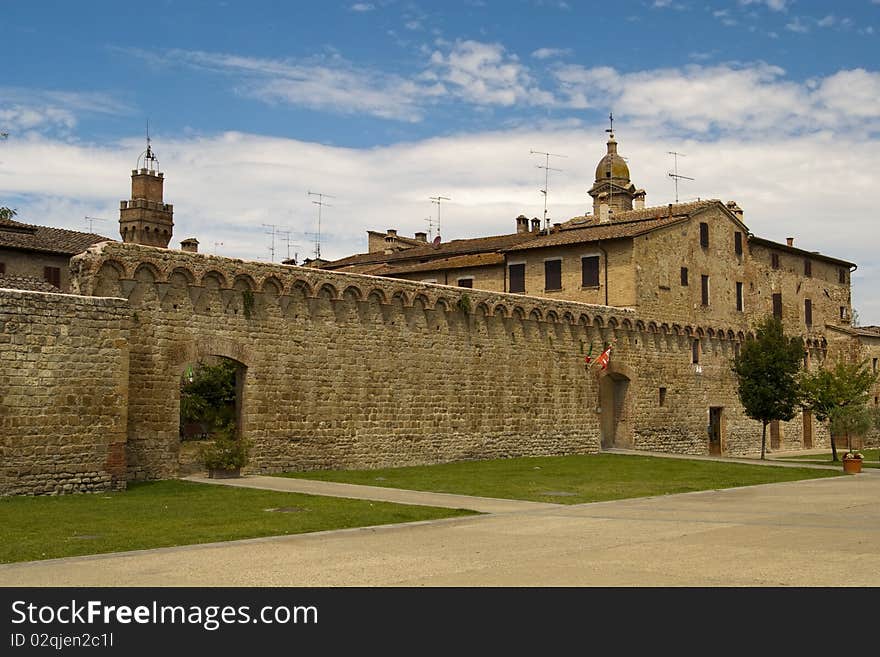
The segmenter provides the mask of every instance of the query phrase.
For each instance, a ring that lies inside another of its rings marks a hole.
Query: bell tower
[[[120,233],[124,242],[166,248],[171,240],[173,229],[173,206],[163,202],[164,174],[158,170],[158,159],[152,150],[148,132],[146,150],[139,156],[136,169],[131,172],[132,187],[131,192],[131,200],[120,202]]]

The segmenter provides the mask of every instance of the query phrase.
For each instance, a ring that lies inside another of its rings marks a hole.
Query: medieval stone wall
[[[88,298],[48,293],[0,290],[0,494],[51,494],[125,487],[126,408],[128,403],[129,331],[131,312],[125,299]]]

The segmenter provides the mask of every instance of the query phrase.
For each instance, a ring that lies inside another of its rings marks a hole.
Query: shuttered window
[[[544,262],[545,270],[545,290],[562,290],[561,277],[561,260],[549,260]]]
[[[773,316],[777,319],[782,320],[782,297],[781,293],[774,293],[772,296],[772,300]]]
[[[805,324],[810,327],[813,323],[812,312],[812,304],[810,299],[805,299],[804,304],[804,310]]]
[[[0,262],[0,275],[6,274],[5,273],[6,271],[5,264],[4,262]]]
[[[589,257],[582,257],[582,287],[599,287],[599,256],[591,256]]]
[[[708,248],[709,244],[709,225],[705,222],[700,222],[700,245],[704,248]]]
[[[60,278],[60,268],[56,267],[44,267],[44,280],[45,280],[57,288],[61,289]]]
[[[779,255],[776,253],[772,253],[771,256],[771,265],[773,269],[778,269],[780,268],[780,264]]]
[[[701,302],[704,307],[709,305],[709,275],[701,275]]]
[[[457,287],[468,288],[473,288],[473,278],[462,278],[457,280]]]
[[[515,293],[521,293],[525,292],[525,263],[509,265],[509,291]]]
[[[812,276],[812,265],[811,260],[805,258],[804,263],[804,274],[807,278]]]
[[[743,251],[742,233],[739,231],[735,231],[734,236],[735,240],[734,241],[735,253],[738,255],[742,255]]]
[[[744,307],[743,296],[743,282],[736,282],[736,310],[742,312]]]
[[[688,268],[686,267],[681,267],[681,285],[684,286],[688,286]]]

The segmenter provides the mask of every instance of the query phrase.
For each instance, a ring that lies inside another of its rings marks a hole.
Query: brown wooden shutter
[[[811,260],[805,258],[804,263],[804,274],[807,278],[812,276],[812,265]]]
[[[463,279],[458,279],[457,286],[463,288],[473,288],[473,279],[467,278]]]
[[[562,288],[561,281],[561,260],[549,260],[545,262],[545,290],[559,290]]]
[[[743,311],[743,282],[736,282],[736,307],[737,311]]]
[[[772,298],[773,316],[781,321],[782,318],[782,297],[781,293],[773,293]]]
[[[521,264],[509,265],[509,291],[515,293],[521,293],[525,292],[525,263]]]
[[[703,306],[709,306],[709,275],[701,275],[701,301]]]
[[[582,287],[599,287],[599,256],[582,257]]]
[[[735,253],[740,256],[743,252],[742,232],[736,231],[734,235],[735,239]]]
[[[688,286],[688,268],[686,267],[681,267],[681,285],[684,286]]]
[[[704,248],[708,248],[709,244],[709,228],[708,223],[704,222],[700,222],[700,245]]]
[[[812,304],[810,299],[805,299],[804,305],[805,323],[807,326],[811,326],[813,324],[812,311]]]

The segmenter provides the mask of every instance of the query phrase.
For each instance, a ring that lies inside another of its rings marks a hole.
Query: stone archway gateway
[[[620,371],[611,371],[600,378],[599,387],[601,446],[604,449],[617,447],[622,448],[629,448],[633,447],[632,431],[630,425],[628,413],[631,379]]]

